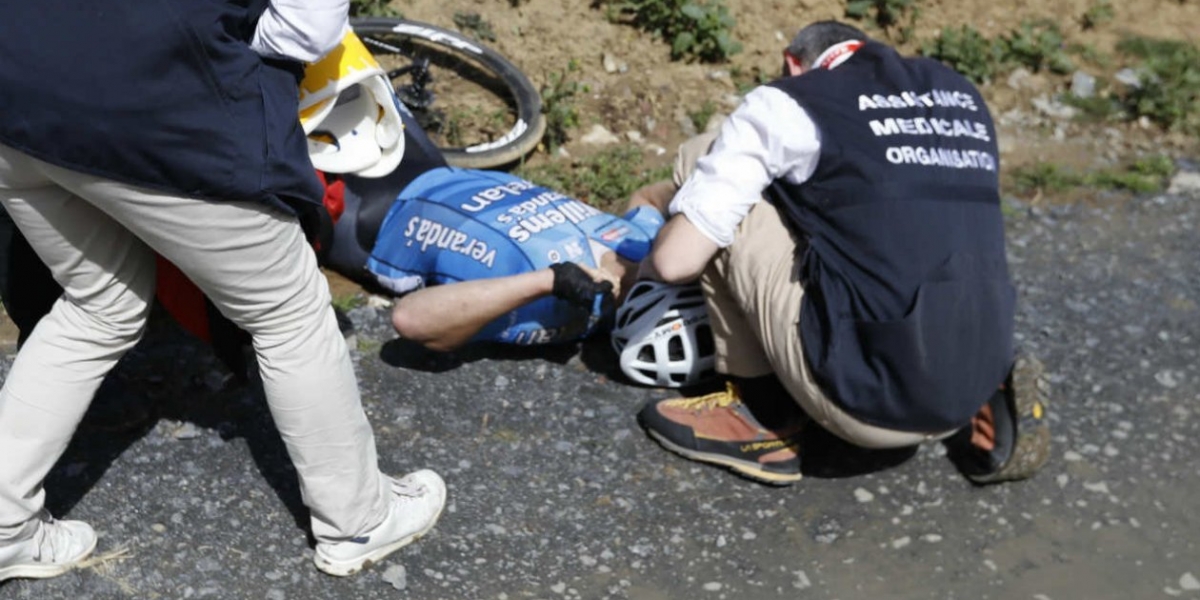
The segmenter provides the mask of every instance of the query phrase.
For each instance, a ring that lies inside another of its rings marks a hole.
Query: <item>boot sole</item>
[[[314,563],[317,569],[329,575],[343,577],[355,574],[376,564],[394,552],[420,539],[430,532],[438,522],[447,502],[443,501],[442,505],[427,525],[422,529],[371,552],[362,558],[354,561],[338,562],[331,561],[318,553],[314,555]]]
[[[666,449],[685,458],[700,462],[718,465],[726,468],[737,474],[760,483],[778,486],[788,486],[802,479],[802,473],[786,474],[763,470],[759,464],[746,461],[740,461],[725,455],[704,452],[685,448],[672,442],[651,428],[646,429],[649,436]]]
[[[1021,356],[1013,368],[1012,382],[1017,424],[1017,437],[1012,454],[1002,467],[991,473],[969,476],[975,483],[992,483],[1025,479],[1036,473],[1048,461],[1051,444],[1049,425],[1046,419],[1049,406],[1047,383],[1043,377],[1044,369],[1042,363],[1032,356]]]

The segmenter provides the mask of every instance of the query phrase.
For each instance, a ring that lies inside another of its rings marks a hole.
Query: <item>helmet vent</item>
[[[696,326],[696,332],[695,336],[696,340],[697,352],[700,357],[705,357],[713,355],[715,351],[714,343],[710,325],[705,322]]]
[[[671,361],[680,361],[685,358],[685,354],[681,336],[672,336],[668,341],[667,347],[668,353],[668,359]]]

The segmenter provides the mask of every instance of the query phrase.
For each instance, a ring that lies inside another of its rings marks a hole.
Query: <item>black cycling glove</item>
[[[571,262],[555,263],[549,267],[554,272],[553,295],[572,304],[592,311],[596,310],[597,294],[601,295],[599,309],[602,315],[615,309],[615,300],[612,293],[613,289],[612,283],[607,281],[601,282],[594,281],[590,275],[576,264]]]

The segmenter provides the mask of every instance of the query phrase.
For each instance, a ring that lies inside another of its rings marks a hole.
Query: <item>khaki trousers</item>
[[[804,290],[798,278],[798,257],[802,255],[803,242],[791,234],[777,208],[767,201],[759,201],[739,226],[732,245],[718,252],[701,277],[715,342],[716,371],[727,375],[749,378],[775,374],[792,397],[810,417],[830,432],[857,446],[880,449],[910,446],[926,441],[944,438],[954,432],[917,433],[884,429],[857,420],[828,398],[813,378],[806,360],[799,329],[799,320]],[[678,185],[685,181],[697,159],[707,151],[715,134],[706,134],[692,139],[681,146],[674,179]]]
[[[382,522],[389,506],[385,479],[378,469],[374,436],[362,408],[353,367],[330,306],[330,294],[295,218],[257,203],[204,201],[136,187],[56,167],[0,145],[0,200],[65,291],[22,348],[0,392],[0,543],[30,535],[31,520],[44,508],[43,479],[65,449],[99,385],[118,359],[141,338],[154,294],[156,252],[178,265],[208,296],[221,312],[252,335],[269,407],[297,471],[305,504],[310,508],[313,533],[319,541],[333,541],[353,537]]]

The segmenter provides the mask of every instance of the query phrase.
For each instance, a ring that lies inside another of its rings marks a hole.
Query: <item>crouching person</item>
[[[967,80],[934,60],[904,57],[853,28],[837,22],[819,22],[801,29],[784,53],[784,77],[750,92],[712,140],[693,140],[683,147],[680,163],[682,185],[669,206],[671,215],[641,270],[643,276],[667,282],[701,280],[716,342],[716,369],[730,380],[725,392],[649,403],[638,416],[650,435],[667,448],[690,459],[718,464],[765,483],[788,484],[802,478],[798,442],[807,428],[818,426],[859,447],[884,449],[944,439],[963,472],[978,483],[1028,477],[1047,460],[1049,439],[1039,362],[1031,358],[1014,359],[1013,334],[1015,291],[1009,280],[999,199],[996,133],[983,98]]]

